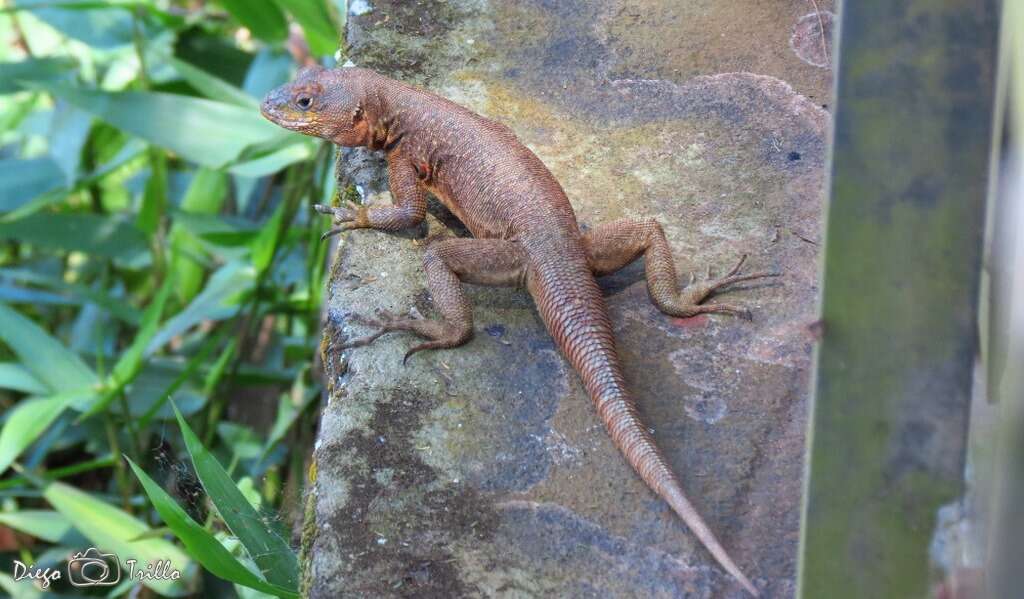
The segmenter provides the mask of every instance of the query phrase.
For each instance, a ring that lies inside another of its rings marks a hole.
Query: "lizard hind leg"
[[[702,303],[717,292],[729,286],[740,282],[780,276],[780,273],[770,272],[740,273],[746,255],[723,277],[713,278],[709,266],[706,280],[697,281],[692,275],[689,284],[680,288],[670,249],[661,226],[653,219],[624,219],[602,225],[587,232],[584,239],[590,266],[595,275],[600,276],[613,273],[634,261],[639,255],[644,255],[647,286],[653,303],[664,313],[678,317],[688,317],[704,313],[723,313],[749,318],[749,310],[736,305],[724,303]]]
[[[434,304],[442,318],[402,317],[383,312],[375,319],[354,316],[353,321],[378,329],[369,335],[344,343],[342,349],[368,345],[384,334],[395,331],[408,331],[426,340],[411,348],[404,356],[403,363],[415,353],[425,350],[457,347],[469,341],[473,335],[472,307],[462,288],[463,282],[500,286],[519,286],[525,278],[525,256],[517,243],[492,239],[447,239],[431,243],[427,248],[423,260],[429,291]]]

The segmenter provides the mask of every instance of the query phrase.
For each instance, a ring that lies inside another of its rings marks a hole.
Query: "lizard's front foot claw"
[[[354,209],[346,207],[336,207],[320,204],[316,204],[312,206],[316,212],[333,216],[333,223],[335,226],[323,234],[320,239],[322,241],[330,237],[352,229],[365,228],[369,226],[366,209],[365,207],[360,206]]]

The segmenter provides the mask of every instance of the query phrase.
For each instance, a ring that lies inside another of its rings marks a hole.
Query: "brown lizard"
[[[377,329],[373,334],[347,343],[345,348],[368,344],[386,332],[407,331],[427,340],[408,351],[406,358],[423,349],[452,348],[466,343],[473,335],[472,312],[461,283],[527,287],[547,328],[578,374],[617,447],[646,483],[671,506],[725,570],[755,597],[758,591],[734,563],[688,499],[639,416],[636,405],[625,386],[605,305],[595,277],[616,272],[643,254],[649,294],[660,311],[680,318],[705,313],[723,313],[750,317],[746,309],[725,303],[701,303],[717,290],[733,283],[774,276],[778,273],[739,274],[743,259],[722,278],[694,282],[681,289],[665,235],[654,219],[619,220],[582,233],[565,192],[543,163],[506,128],[446,99],[365,69],[308,67],[294,81],[270,92],[261,105],[262,114],[277,125],[348,147],[363,146],[386,153],[393,206],[315,207],[318,212],[333,215],[335,227],[324,236],[362,227],[394,232],[417,225],[425,218],[428,194],[434,194],[469,230],[475,238],[444,239],[427,245],[423,262],[432,299],[442,318],[428,319],[381,314],[377,320],[361,319]]]

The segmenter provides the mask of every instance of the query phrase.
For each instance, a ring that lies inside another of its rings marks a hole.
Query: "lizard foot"
[[[333,223],[335,226],[323,234],[320,239],[322,241],[330,237],[352,229],[365,228],[370,226],[367,215],[367,210],[365,206],[358,206],[354,208],[329,206],[321,204],[316,204],[312,207],[317,213],[333,215]]]
[[[353,322],[378,329],[369,335],[348,341],[341,345],[339,349],[348,349],[368,345],[386,333],[398,331],[407,331],[429,340],[412,348],[403,356],[403,365],[413,354],[424,350],[450,348],[462,345],[472,336],[472,328],[470,324],[460,328],[443,320],[437,320],[420,317],[400,317],[381,310],[375,320],[354,314],[350,318]]]
[[[707,270],[706,280],[698,281],[695,275],[691,274],[689,284],[682,289],[677,299],[672,305],[663,307],[663,311],[678,317],[688,317],[706,313],[716,313],[729,314],[747,319],[752,318],[749,310],[743,307],[725,303],[706,304],[702,303],[723,288],[740,282],[782,276],[777,272],[760,272],[740,274],[740,270],[747,257],[743,255],[736,264],[725,276],[718,278],[713,278],[710,265]]]

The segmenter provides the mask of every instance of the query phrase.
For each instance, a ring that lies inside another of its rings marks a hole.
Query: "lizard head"
[[[317,66],[301,69],[295,80],[270,91],[261,103],[261,112],[264,117],[282,127],[308,135],[322,138],[343,146],[353,146],[366,145],[369,135],[369,128],[361,100],[361,82],[357,68],[327,69]]]

